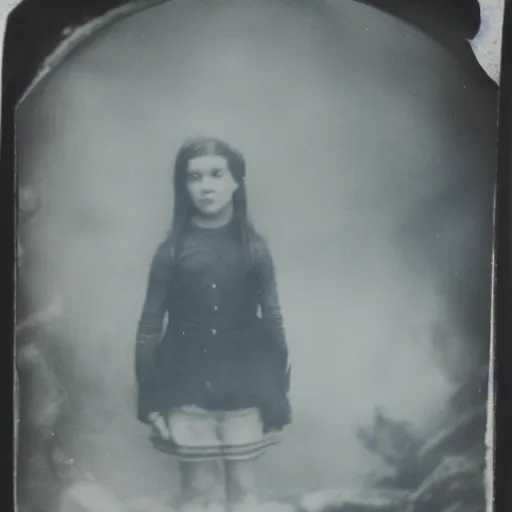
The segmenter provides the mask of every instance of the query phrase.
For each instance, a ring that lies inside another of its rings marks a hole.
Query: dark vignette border
[[[504,31],[503,36],[501,78],[499,101],[497,171],[495,242],[494,252],[495,256],[495,285],[493,323],[494,321],[496,402],[495,448],[495,510],[499,512],[512,511],[512,490],[510,484],[510,478],[512,474],[512,443],[510,439],[512,428],[512,379],[510,369],[512,358],[512,205],[512,100],[512,88],[512,2],[507,0],[505,6]]]
[[[130,2],[122,0],[24,0],[9,16],[5,37],[2,85],[2,132],[0,164],[0,233],[2,240],[1,330],[2,350],[0,357],[3,367],[0,371],[3,409],[3,429],[1,453],[2,480],[8,492],[2,494],[8,500],[2,510],[13,510],[13,384],[14,273],[15,223],[14,122],[15,106],[33,79],[44,60],[65,38],[62,31],[67,27],[78,27]],[[496,349],[498,374],[497,379],[498,393],[496,442],[500,446],[496,459],[496,512],[512,510],[512,494],[508,489],[506,478],[512,473],[512,455],[505,442],[512,425],[512,385],[504,364],[512,354],[512,348],[508,342],[512,337],[512,318],[508,317],[512,309],[511,282],[508,271],[512,266],[512,243],[511,239],[512,211],[509,200],[512,184],[510,175],[512,164],[511,144],[512,132],[512,97],[502,93],[500,100],[500,129],[498,161],[496,265],[496,305],[494,313],[496,332]],[[464,64],[476,78],[488,87],[496,87],[479,66],[466,40],[476,34],[480,20],[477,0],[355,0],[375,7],[414,25],[442,44]],[[512,66],[509,61],[512,55],[512,5],[507,0],[502,75],[503,91],[512,90]]]

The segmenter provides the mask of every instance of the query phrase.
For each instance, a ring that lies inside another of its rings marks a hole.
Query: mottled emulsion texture
[[[373,453],[362,429],[371,430],[377,409],[407,430],[418,445],[431,438],[458,388],[470,389],[467,409],[485,399],[478,377],[487,367],[489,322],[495,118],[495,92],[483,88],[445,51],[412,28],[363,5],[347,2],[297,3],[255,0],[202,2],[175,0],[117,23],[92,38],[35,88],[17,110],[18,168],[20,184],[36,193],[41,207],[20,229],[24,265],[19,292],[27,312],[48,308],[55,313],[17,346],[23,351],[35,346],[50,362],[65,396],[56,427],[63,459],[82,475],[89,474],[127,501],[149,496],[156,501],[170,500],[179,487],[174,462],[151,449],[145,427],[135,420],[134,342],[151,256],[171,225],[172,160],[184,137],[198,133],[227,138],[245,153],[250,211],[273,251],[293,370],[291,396],[295,416],[285,441],[258,463],[264,494],[278,498],[326,488],[356,488],[396,470],[390,460]]]

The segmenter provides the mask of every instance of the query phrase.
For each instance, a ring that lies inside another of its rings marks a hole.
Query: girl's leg
[[[211,459],[207,461],[197,461],[179,460],[182,485],[182,500],[185,508],[192,511],[225,502],[225,489],[224,476],[217,460]],[[192,448],[200,452],[202,448],[211,448],[219,445],[219,439],[217,433],[217,419],[213,414],[194,407],[183,407],[170,412],[168,421],[170,437],[174,443],[182,448]]]
[[[223,502],[225,486],[223,476],[218,464],[212,461],[206,462],[188,462],[180,461],[180,469],[182,481],[182,493],[183,505],[185,509],[190,510],[209,508],[213,506],[219,505]]]
[[[253,408],[244,410],[225,413],[221,426],[221,438],[226,445],[235,447],[238,452],[238,458],[226,453],[225,465],[226,483],[226,493],[231,510],[252,512],[258,503],[256,470],[255,463],[259,453],[254,453],[254,444],[263,441],[263,427],[259,411]]]
[[[225,461],[226,483],[227,497],[230,508],[234,511],[242,510],[250,512],[255,508],[258,502],[257,493],[257,484],[255,466],[255,459],[250,460],[230,461]]]

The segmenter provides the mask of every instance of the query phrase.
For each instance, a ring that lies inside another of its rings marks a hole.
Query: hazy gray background
[[[458,340],[486,335],[495,108],[443,50],[409,28],[364,6],[347,2],[297,2],[257,0],[176,0],[115,24],[79,51],[34,91],[18,111],[18,157],[20,182],[35,186],[44,207],[27,236],[26,248],[35,260],[29,269],[34,300],[42,304],[58,293],[65,302],[64,314],[55,327],[55,335],[73,347],[76,381],[66,384],[81,405],[72,454],[99,479],[127,497],[172,492],[177,483],[173,461],[151,449],[146,428],[136,422],[134,404],[134,337],[152,254],[170,225],[172,161],[183,138],[198,132],[227,138],[241,149],[247,159],[249,206],[256,225],[267,236],[275,258],[293,366],[292,399],[296,418],[286,441],[260,462],[265,492],[280,496],[312,488],[356,484],[379,464],[357,442],[355,428],[370,421],[376,405],[424,430],[449,396],[454,378],[471,364],[473,353],[458,349]],[[443,326],[450,349],[437,358],[431,342],[433,329]]]

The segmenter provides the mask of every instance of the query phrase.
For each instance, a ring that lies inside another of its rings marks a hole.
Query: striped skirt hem
[[[273,432],[265,435],[259,440],[254,442],[235,445],[225,444],[221,444],[209,446],[188,446],[178,445],[172,442],[164,440],[156,436],[151,438],[154,447],[159,451],[172,455],[185,462],[200,462],[221,460],[228,461],[238,461],[255,459],[261,456],[268,448],[282,442],[282,437],[281,433]]]

